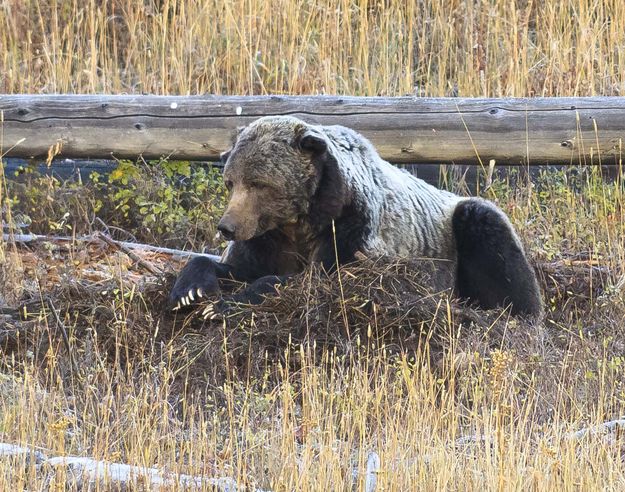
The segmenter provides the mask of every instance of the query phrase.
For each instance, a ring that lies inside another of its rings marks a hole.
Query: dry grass
[[[503,490],[620,489],[625,483],[622,436],[611,441],[598,434],[577,442],[566,438],[567,432],[625,414],[625,359],[623,277],[623,195],[620,183],[604,184],[598,172],[543,176],[533,191],[496,182],[491,189],[516,222],[538,262],[548,308],[545,321],[537,323],[511,318],[504,312],[481,313],[462,307],[430,288],[432,270],[427,263],[364,262],[327,277],[310,269],[262,306],[240,309],[222,323],[201,321],[197,312],[175,317],[162,308],[170,279],[149,277],[123,255],[96,248],[86,253],[79,243],[62,250],[46,247],[20,251],[26,273],[22,301],[27,306],[28,318],[13,312],[0,333],[2,355],[0,418],[0,440],[39,446],[55,454],[77,454],[199,475],[226,475],[274,490],[351,490],[353,466],[362,466],[369,450],[376,449],[382,457],[381,490],[499,489]],[[18,460],[0,461],[0,488],[18,485],[37,490],[65,479],[20,465]],[[57,321],[41,298],[52,300],[62,319],[76,367],[72,364]],[[105,266],[105,274],[94,275],[95,261]],[[456,441],[463,436],[477,436],[477,442]]]
[[[199,475],[225,475],[274,490],[352,490],[352,466],[362,467],[368,451],[375,448],[383,460],[377,490],[624,490],[625,466],[622,436],[613,442],[592,434],[580,442],[564,438],[569,430],[625,415],[625,197],[621,180],[607,184],[597,170],[544,175],[535,185],[520,179],[513,185],[495,181],[486,193],[510,214],[538,265],[547,304],[547,316],[540,324],[513,319],[504,312],[479,313],[462,307],[427,287],[429,271],[418,264],[379,262],[348,267],[329,279],[309,270],[264,306],[243,310],[221,324],[173,317],[162,309],[167,282],[142,275],[123,255],[87,250],[77,245],[62,251],[47,247],[30,251],[0,242],[0,441],[36,446],[56,454],[77,454]],[[313,0],[248,1],[80,1],[0,0],[0,92],[296,93],[403,94],[486,96],[621,94],[625,91],[625,3],[615,0],[436,2]],[[0,459],[0,490],[64,490],[64,476],[41,472],[17,459]],[[0,174],[0,200],[2,220],[11,223],[7,184]],[[105,277],[93,276],[94,259],[107,266]],[[456,439],[475,435],[473,445]],[[362,475],[357,477],[356,490],[364,487]],[[62,323],[51,313],[50,299]]]
[[[479,96],[622,95],[625,90],[625,4],[620,0],[564,0],[560,1],[508,0],[466,1],[406,0],[260,0],[102,0],[1,0],[0,7],[0,92],[154,93],[159,94],[233,93],[244,94],[287,93],[342,93],[356,95],[398,95],[402,94]]]

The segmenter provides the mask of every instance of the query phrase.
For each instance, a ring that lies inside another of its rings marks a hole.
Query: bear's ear
[[[327,149],[327,143],[325,139],[321,135],[317,133],[312,130],[308,130],[298,137],[297,142],[298,147],[303,151],[311,153],[317,155],[323,154]]]
[[[242,132],[245,130],[246,126],[240,126],[236,127],[236,130],[231,133],[231,144],[234,146],[239,138]]]
[[[311,201],[310,213],[314,223],[321,225],[326,225],[330,223],[332,219],[336,219],[340,217],[345,206],[352,200],[343,175],[340,170],[338,161],[336,157],[327,147],[327,143],[324,141],[323,153],[313,154],[313,162],[317,170],[316,188]]]

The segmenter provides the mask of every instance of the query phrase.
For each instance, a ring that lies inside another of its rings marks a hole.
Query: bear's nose
[[[235,229],[236,231],[235,225],[232,223],[223,219],[219,223],[217,227],[218,230],[221,234],[226,240],[230,240],[234,239]]]

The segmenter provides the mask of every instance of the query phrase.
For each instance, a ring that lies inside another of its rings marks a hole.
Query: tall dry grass
[[[568,405],[565,387],[549,422],[536,420],[536,409],[542,402],[532,383],[520,394],[516,385],[519,369],[513,354],[502,352],[463,371],[463,385],[472,387],[473,402],[460,407],[453,395],[455,384],[460,382],[451,361],[443,372],[434,372],[421,352],[415,360],[386,358],[383,353],[354,356],[351,361],[316,360],[302,348],[300,369],[297,376],[280,367],[280,385],[262,394],[251,390],[244,382],[229,382],[221,388],[224,404],[191,397],[181,401],[171,384],[180,362],[167,357],[148,359],[153,368],[138,377],[130,375],[141,363],[132,364],[126,372],[110,368],[100,353],[95,353],[90,379],[81,383],[60,378],[54,349],[49,352],[46,378],[42,378],[41,369],[24,363],[18,376],[1,376],[0,433],[17,442],[36,445],[57,456],[75,453],[144,466],[156,466],[169,471],[208,476],[229,475],[243,484],[254,484],[279,491],[332,491],[364,490],[364,475],[352,477],[352,468],[363,470],[368,451],[377,449],[382,461],[377,490],[393,491],[440,490],[621,490],[625,484],[625,469],[618,452],[600,435],[590,435],[580,442],[566,438],[566,434],[588,419]],[[19,459],[0,460],[0,486],[4,490],[76,490],[65,486],[66,475],[43,474]],[[599,375],[604,389],[595,396],[606,401],[614,389],[614,372],[608,369]],[[459,441],[462,423],[470,423],[476,442]],[[572,371],[562,363],[560,376],[552,384],[567,383]],[[589,417],[592,422],[606,417],[600,410]],[[96,490],[111,490],[105,483]]]
[[[52,296],[69,336],[69,345],[79,369],[74,369],[53,315],[32,315],[16,336],[10,325],[0,330],[0,441],[36,447],[51,455],[80,455],[194,475],[234,477],[240,484],[252,484],[272,490],[364,490],[364,475],[351,475],[354,468],[362,471],[369,450],[379,452],[382,463],[377,490],[621,490],[625,485],[623,435],[590,434],[581,440],[567,438],[572,431],[625,415],[624,261],[625,197],[621,183],[605,183],[599,173],[543,175],[534,189],[494,182],[490,190],[518,227],[534,258],[556,265],[578,264],[577,269],[545,270],[546,320],[534,326],[503,315],[482,329],[460,322],[445,303],[431,325],[449,328],[442,351],[436,355],[425,342],[404,353],[386,343],[388,332],[415,329],[411,322],[386,326],[374,309],[369,328],[319,325],[311,316],[309,343],[259,345],[255,333],[272,329],[248,314],[241,326],[210,324],[199,328],[160,319],[160,300],[124,278],[120,257],[111,255],[112,278],[85,285],[91,294],[80,294],[80,281],[73,282],[69,265],[64,296],[55,297],[36,273],[27,278],[31,301]],[[0,489],[71,490],[63,473],[35,467],[19,458],[0,459]],[[315,350],[315,343],[327,331],[360,333],[360,339],[343,340],[336,350]],[[302,303],[319,295],[315,282],[303,280]],[[265,319],[285,314],[270,308]],[[82,257],[79,244],[68,258]],[[106,482],[95,490],[111,490]],[[344,291],[334,284],[336,297]],[[429,319],[421,320],[427,331]]]
[[[1,0],[0,13],[0,92],[27,92],[196,94],[200,93],[277,94],[341,93],[354,95],[507,96],[621,95],[625,90],[625,4],[620,0],[487,0],[483,1],[443,0],[103,0]]]
[[[217,333],[174,330],[165,337],[145,306],[150,302],[121,281],[112,295],[90,305],[67,306],[60,313],[82,373],[75,374],[52,316],[30,319],[27,332],[18,336],[0,312],[0,335],[19,341],[10,351],[0,347],[0,441],[39,447],[51,454],[76,454],[206,476],[222,475],[275,490],[352,490],[352,466],[363,465],[368,450],[375,449],[382,459],[378,490],[625,490],[625,468],[622,445],[592,434],[580,442],[564,438],[567,432],[625,414],[625,341],[623,336],[625,272],[625,198],[621,181],[605,185],[598,172],[577,179],[545,177],[541,187],[504,192],[495,184],[489,191],[517,224],[535,258],[564,265],[578,262],[582,288],[555,273],[546,279],[548,321],[532,330],[512,319],[503,322],[516,339],[499,347],[461,343],[463,330],[449,314],[450,342],[434,363],[426,345],[395,358],[374,335],[338,355],[328,350],[321,358],[310,346],[283,346],[280,361],[269,360],[261,378],[235,377],[236,367],[219,367],[230,376],[218,384],[206,375],[198,387],[197,361],[203,354],[180,352],[180,343],[208,344]],[[625,2],[618,0],[386,1],[314,0],[139,1],[125,0],[0,0],[0,92],[161,93],[340,93],[360,95],[505,96],[617,95],[625,92]],[[0,459],[0,490],[65,490],[65,477],[39,470],[19,459]],[[16,246],[0,242],[2,292],[19,293],[24,285],[36,292],[39,278],[22,274]],[[129,316],[139,304],[146,313],[140,344]],[[227,363],[231,348],[225,332],[222,359]],[[95,315],[105,308],[116,315],[104,322]],[[4,176],[0,174],[0,200],[7,205]],[[477,437],[476,445],[455,441],[466,435]],[[355,489],[364,490],[363,476],[358,475]],[[372,319],[371,332],[386,331]],[[85,322],[84,311],[93,313],[93,321]]]

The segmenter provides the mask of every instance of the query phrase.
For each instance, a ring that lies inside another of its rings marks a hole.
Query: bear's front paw
[[[204,308],[202,313],[202,317],[206,320],[214,320],[223,319],[226,315],[228,309],[226,303],[224,303],[222,299],[218,301],[209,303]]]
[[[213,301],[209,301],[205,304],[201,314],[204,320],[214,321],[217,320],[222,321],[228,318],[243,314],[251,306],[248,303],[237,301],[236,296],[226,296]]]
[[[174,307],[170,308],[174,311],[178,310],[183,307],[190,306],[193,301],[198,300],[204,296],[204,291],[201,287],[189,289],[186,295],[178,295],[174,296],[173,293],[170,299],[170,304]],[[175,302],[175,305],[172,304]]]
[[[202,257],[196,257],[189,261],[180,273],[171,291],[169,298],[169,304],[173,311],[190,305],[195,301],[205,296],[217,294],[220,292],[218,279],[215,262],[208,258]]]

